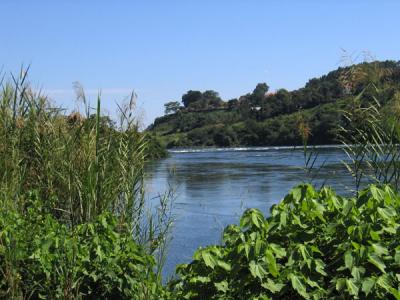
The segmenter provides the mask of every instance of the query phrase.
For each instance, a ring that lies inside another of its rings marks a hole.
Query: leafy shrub
[[[243,214],[239,226],[231,225],[224,230],[222,246],[211,246],[197,250],[191,263],[178,266],[177,271],[179,278],[169,283],[169,288],[181,298],[188,299],[376,299],[388,298],[400,299],[399,285],[400,281],[400,196],[388,186],[378,187],[373,185],[359,193],[358,197],[344,198],[337,195],[329,188],[323,188],[317,192],[311,185],[300,185],[292,190],[281,203],[271,208],[270,217],[265,218],[259,210],[249,209]]]
[[[102,213],[93,221],[70,228],[58,221],[51,215],[43,212],[36,198],[32,196],[24,215],[12,210],[4,208],[0,209],[0,299],[7,299],[112,299],[157,299],[162,293],[162,287],[153,271],[155,263],[153,257],[149,256],[138,244],[134,242],[128,225],[119,223],[117,218],[110,213]]]

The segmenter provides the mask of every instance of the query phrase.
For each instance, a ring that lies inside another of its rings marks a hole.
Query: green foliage
[[[259,83],[253,91],[253,92],[251,95],[249,100],[250,102],[253,106],[260,105],[263,101],[264,100],[269,89],[268,85],[265,83]]]
[[[0,194],[5,201],[10,201],[17,210],[22,211],[24,206],[23,195],[31,190],[37,190],[45,208],[58,219],[69,225],[75,225],[92,220],[104,211],[112,211],[130,224],[138,240],[141,229],[141,223],[146,209],[145,205],[143,176],[145,161],[165,154],[157,140],[149,135],[140,133],[133,109],[135,100],[133,94],[128,102],[120,106],[119,121],[115,123],[108,117],[101,114],[101,103],[99,95],[94,112],[89,104],[81,87],[77,86],[78,99],[85,108],[85,114],[75,112],[66,117],[62,109],[53,106],[48,98],[33,91],[26,80],[26,74],[22,72],[21,78],[13,78],[12,83],[4,81],[0,95]]]
[[[382,299],[400,299],[400,237],[399,233],[400,221],[400,196],[388,186],[379,187],[374,185],[360,192],[357,198],[344,198],[337,195],[330,189],[325,187],[318,191],[308,184],[295,187],[279,204],[271,208],[270,217],[266,218],[257,209],[249,209],[242,216],[239,225],[230,225],[224,230],[222,246],[211,246],[197,250],[191,263],[178,266],[177,271],[179,278],[171,282],[169,287],[179,298],[186,299]]]
[[[176,101],[172,101],[165,104],[164,103],[165,110],[165,114],[169,114],[178,112],[180,108],[180,103]]]
[[[0,299],[132,299],[157,299],[164,293],[161,285],[153,271],[155,261],[138,244],[134,242],[128,224],[122,223],[110,213],[105,212],[97,216],[93,221],[71,228],[59,222],[51,215],[44,212],[40,202],[34,193],[25,201],[26,205],[25,213],[21,214],[9,208],[0,207]]]
[[[100,95],[95,109],[91,108],[81,87],[76,85],[78,99],[84,108],[84,114],[77,112],[65,115],[64,110],[53,106],[48,98],[32,90],[26,79],[26,72],[22,72],[20,77],[14,77],[8,82],[1,80],[0,103],[0,291],[4,299],[34,298],[66,298],[73,299],[77,297],[146,299],[147,295],[154,295],[161,271],[166,239],[171,223],[169,211],[169,194],[160,197],[158,205],[152,211],[146,200],[144,190],[144,166],[147,161],[164,155],[164,150],[155,136],[139,132],[137,120],[134,113],[135,102],[134,95],[125,103],[119,106],[119,120],[115,122],[101,114]],[[38,196],[34,204],[26,194],[33,190]]]
[[[301,145],[302,141],[297,132],[298,118],[306,120],[309,126],[310,132],[309,144],[328,144],[337,143],[337,131],[340,126],[347,126],[343,112],[351,107],[353,98],[363,91],[362,104],[365,108],[375,102],[375,92],[367,87],[372,85],[380,89],[379,102],[383,111],[387,111],[386,116],[390,114],[393,100],[400,89],[400,67],[399,62],[391,61],[377,62],[375,61],[338,69],[318,78],[313,78],[302,88],[292,91],[280,89],[272,93],[267,93],[269,88],[266,83],[259,83],[252,92],[235,99],[224,102],[220,100],[211,105],[209,99],[218,99],[217,93],[190,91],[182,97],[186,108],[177,113],[156,119],[154,123],[149,129],[160,135],[167,146],[213,146],[232,145],[255,146],[282,145]],[[221,128],[220,123],[228,128],[227,132],[234,130],[235,140],[232,135],[221,137],[226,134],[221,131],[220,136],[214,139],[215,133],[208,128]],[[180,139],[175,135],[179,133],[186,133]],[[206,136],[199,139],[199,132]]]
[[[218,93],[212,90],[208,90],[204,92],[190,90],[182,96],[182,102],[185,108],[191,110],[201,110],[214,109],[218,108],[222,106],[224,102],[220,98]]]
[[[354,98],[350,107],[343,114],[345,118],[345,123],[340,127],[339,136],[349,160],[345,165],[354,179],[355,190],[358,191],[362,182],[368,180],[374,182],[389,184],[398,188],[400,184],[400,175],[398,143],[400,139],[399,124],[399,115],[396,109],[399,100],[396,96],[392,99],[390,104],[383,109],[378,99],[381,95],[381,91],[372,84],[364,89],[358,96]],[[374,100],[370,103],[364,103],[364,94],[369,92],[369,96]]]
[[[149,133],[145,133],[144,136],[144,140],[147,146],[146,153],[146,159],[149,160],[153,160],[157,159],[164,158],[167,156],[167,152],[165,148],[161,143],[158,137],[153,134]]]
[[[188,134],[188,138],[192,141],[193,145],[196,146],[205,145],[210,146],[214,145],[224,147],[233,146],[237,144],[237,139],[236,134],[231,127],[224,126],[221,124],[211,126],[207,126],[193,130]]]
[[[197,91],[189,90],[187,93],[182,96],[182,103],[183,103],[185,107],[188,107],[192,104],[201,100],[202,97],[202,93],[199,91]]]

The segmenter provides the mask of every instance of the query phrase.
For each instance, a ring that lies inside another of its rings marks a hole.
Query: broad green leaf
[[[243,251],[244,249],[245,255],[245,256],[248,260],[249,258],[250,250],[250,246],[246,241],[245,243],[238,245],[237,249],[238,253],[244,252]]]
[[[395,227],[393,226],[384,226],[383,229],[384,231],[389,233],[392,234],[397,234],[397,231]]]
[[[105,228],[109,227],[108,226],[107,220],[105,216],[102,216],[100,220],[103,227]]]
[[[312,252],[321,254],[322,256],[323,254],[319,249],[317,246],[313,245],[310,245],[312,246],[310,247],[312,251]]]
[[[346,279],[344,278],[339,278],[336,280],[336,284],[335,286],[337,291],[342,291],[346,286]]]
[[[309,299],[309,295],[307,293],[305,285],[304,285],[299,277],[294,274],[290,274],[291,283],[294,290],[295,290],[302,296],[307,299]]]
[[[382,259],[375,254],[373,253],[368,255],[368,261],[372,263],[374,265],[383,273],[385,273],[385,270],[386,266],[382,260],[380,260]]]
[[[355,250],[359,250],[361,247],[362,246],[358,243],[353,241],[351,243]]]
[[[249,269],[253,277],[257,278],[262,279],[267,273],[262,266],[254,261],[251,261],[249,264]]]
[[[280,227],[285,227],[287,224],[287,215],[285,211],[282,211],[280,214]]]
[[[302,189],[301,187],[297,187],[293,189],[292,189],[291,193],[295,202],[299,202],[301,200],[302,196]]]
[[[214,285],[218,291],[225,293],[228,291],[228,283],[225,279],[224,281],[214,283]]]
[[[276,283],[272,280],[268,278],[267,281],[262,283],[261,286],[269,290],[273,293],[279,292],[284,286],[284,284],[278,283]]]
[[[194,276],[196,277],[192,277],[190,280],[191,283],[206,283],[211,282],[211,279],[209,277],[203,276]]]
[[[377,210],[380,216],[385,219],[388,220],[389,220],[397,215],[397,213],[395,209],[391,207],[386,207],[384,208],[378,207]]]
[[[313,198],[318,196],[316,195],[318,195],[314,189],[314,187],[310,184],[306,184],[303,188],[303,189],[306,188],[306,197],[307,199],[311,199]]]
[[[321,221],[325,223],[326,221],[325,217],[324,219],[325,206],[315,201],[314,202],[314,212]]]
[[[345,200],[345,202],[343,208],[343,212],[342,210],[343,215],[347,216],[351,210],[353,206],[353,202],[349,200]]]
[[[370,293],[375,284],[375,280],[373,278],[367,277],[368,278],[364,278],[362,282],[362,290],[367,296]]]
[[[370,190],[372,195],[374,199],[378,200],[382,200],[383,198],[383,194],[381,190],[374,185],[370,185]]]
[[[366,191],[362,191],[360,192],[358,197],[356,203],[357,208],[359,208],[368,202],[369,198],[369,196],[367,192],[367,189]]]
[[[100,260],[101,261],[102,261],[104,257],[103,252],[100,245],[98,245],[95,251],[97,256]]]
[[[372,247],[374,251],[378,256],[387,255],[389,254],[388,249],[379,244],[372,244]]]
[[[321,259],[317,259],[314,261],[316,265],[316,271],[324,276],[328,276],[327,272],[326,274],[324,267],[325,269],[325,264]]]
[[[44,253],[49,251],[50,247],[52,246],[54,237],[51,236],[42,241],[41,247],[41,251]]]
[[[396,300],[400,300],[400,291],[394,288],[390,288],[390,290],[389,290],[391,294],[395,297]]]
[[[311,269],[311,262],[312,262],[311,258],[312,258],[307,249],[304,245],[300,244],[298,247],[303,258],[303,259],[306,263],[309,269]]]
[[[392,286],[393,284],[392,279],[391,279],[389,274],[384,274],[377,279],[376,284],[380,286],[387,291],[391,291],[389,290],[394,286]]]
[[[278,270],[275,258],[270,250],[268,250],[265,252],[265,256],[268,267],[269,272],[275,277],[279,276],[278,275]]]
[[[346,283],[347,289],[349,293],[350,294],[356,296],[358,295],[359,289],[355,283],[353,279],[346,279]]]
[[[337,197],[333,195],[329,198],[331,199],[332,203],[336,210],[340,209],[342,206],[340,202],[339,201],[338,197]]]
[[[255,243],[254,252],[255,250],[255,254],[257,257],[260,253],[261,248],[264,243],[261,239],[257,239]]]
[[[314,281],[309,278],[307,278],[306,282],[309,286],[320,289],[321,288],[318,283]]]
[[[303,223],[299,217],[299,216],[293,214],[292,216],[293,220],[293,223],[298,225],[302,228],[304,229],[308,227],[307,225]]]
[[[250,222],[251,216],[251,210],[249,209],[250,210],[246,210],[243,214],[240,220],[240,227],[244,228],[248,226]]]
[[[250,250],[250,245],[247,243],[245,243],[244,246],[245,253],[247,258],[249,258]]]
[[[260,211],[255,210],[251,212],[252,223],[258,228],[260,228],[262,223],[263,223],[263,217]]]
[[[371,230],[370,233],[371,238],[375,241],[379,241],[380,240],[380,236],[378,232]]]
[[[250,233],[249,238],[250,236],[250,241],[255,241],[258,237],[258,232],[254,232]]]
[[[217,261],[217,265],[227,271],[231,271],[231,265],[229,263],[219,260]]]
[[[270,243],[269,246],[270,248],[274,253],[276,257],[281,258],[286,256],[286,252],[285,248],[282,247],[276,244],[272,243]]]
[[[362,275],[365,273],[365,269],[362,267],[358,267],[354,266],[351,271],[351,273],[353,277],[356,281],[359,281],[360,280]]]
[[[202,255],[203,260],[206,265],[207,266],[213,269],[214,269],[215,265],[216,265],[216,261],[212,254],[209,252],[204,250],[204,251],[201,252],[201,257]]]
[[[349,250],[348,249],[345,253],[344,257],[346,269],[347,267],[350,271],[352,268],[354,263],[354,259],[351,251]]]
[[[400,264],[400,250],[396,250],[394,258],[396,263],[396,264]]]

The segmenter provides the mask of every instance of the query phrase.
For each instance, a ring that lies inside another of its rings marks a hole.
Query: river
[[[152,163],[147,167],[146,188],[148,197],[152,198],[165,191],[170,187],[175,190],[172,212],[174,216],[174,225],[172,231],[172,239],[169,245],[167,259],[163,272],[164,278],[172,277],[177,264],[189,262],[194,252],[199,247],[219,243],[224,227],[232,223],[238,223],[240,216],[246,208],[258,208],[268,215],[271,205],[278,203],[292,187],[302,182],[311,182],[317,187],[324,185],[332,186],[341,195],[349,194],[354,182],[342,162],[347,157],[340,147],[332,146],[323,146],[313,150],[310,162],[316,158],[313,171],[309,173],[305,167],[304,151],[300,148],[296,149],[291,147],[245,148],[205,149],[188,149],[172,150],[168,158]]]

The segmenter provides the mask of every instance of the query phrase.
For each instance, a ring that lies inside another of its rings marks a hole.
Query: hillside
[[[266,83],[259,83],[252,92],[228,101],[223,101],[215,91],[189,91],[182,96],[182,104],[176,101],[165,103],[166,115],[155,120],[148,130],[154,133],[166,147],[213,146],[225,147],[230,146],[296,145],[302,144],[302,137],[307,136],[309,144],[328,144],[335,143],[336,131],[339,125],[343,122],[342,111],[350,107],[355,96],[362,93],[361,101],[366,104],[376,98],[382,106],[387,105],[400,89],[400,63],[393,61],[376,61],[337,69],[319,78],[313,78],[302,88],[291,91],[280,89],[272,93]]]

